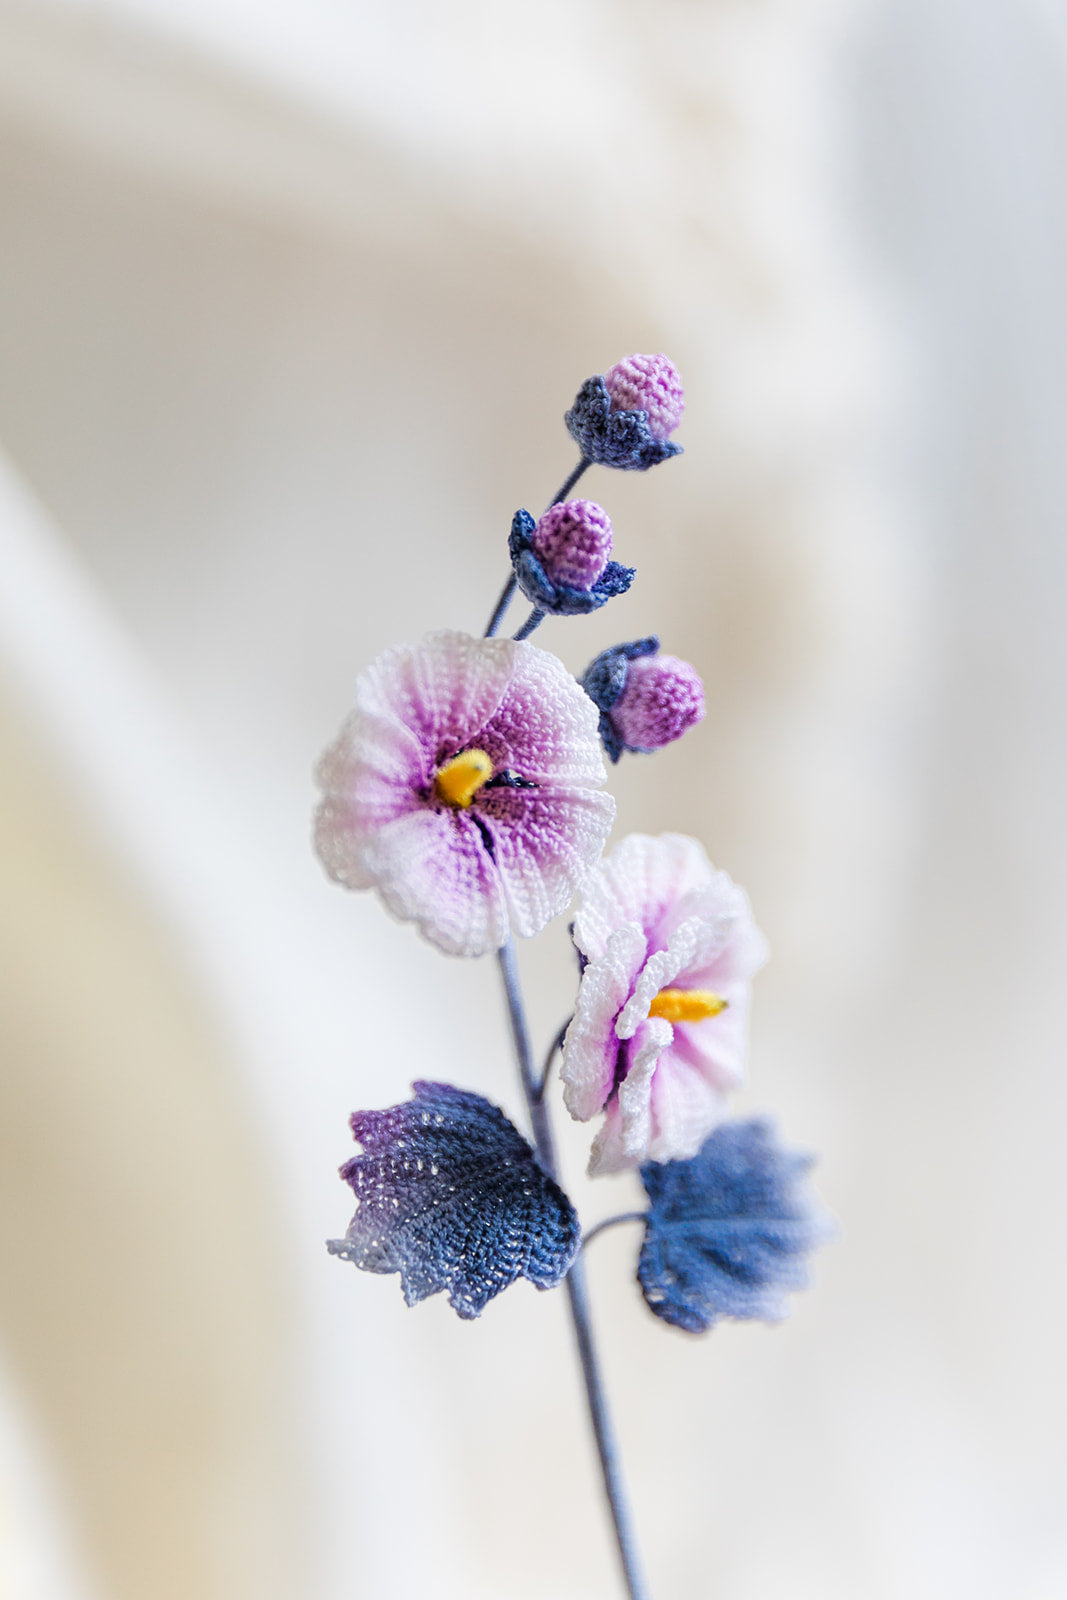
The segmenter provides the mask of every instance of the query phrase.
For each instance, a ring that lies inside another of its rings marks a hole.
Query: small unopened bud
[[[552,505],[539,520],[531,536],[531,546],[551,582],[580,590],[591,590],[606,569],[613,542],[611,519],[603,508],[590,500],[576,499]]]
[[[705,712],[703,683],[692,665],[675,657],[659,654],[659,638],[651,636],[608,648],[593,660],[579,681],[600,712],[600,735],[609,758],[616,763],[625,750],[646,754],[662,748],[703,718]]]
[[[656,439],[665,441],[679,424],[685,408],[684,391],[678,371],[669,358],[662,354],[645,355],[635,354],[622,359],[604,374],[604,383],[610,398],[612,412],[643,411],[648,415],[649,432]]]
[[[703,718],[705,713],[703,683],[691,664],[674,657],[658,654],[631,660],[623,692],[610,710],[610,718],[624,746],[635,751],[654,751],[675,740],[690,727]]]

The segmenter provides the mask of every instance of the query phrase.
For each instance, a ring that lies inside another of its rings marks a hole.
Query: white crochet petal
[[[588,1170],[590,1176],[606,1175],[639,1166],[645,1159],[653,1135],[651,1101],[652,1085],[661,1053],[671,1043],[673,1027],[663,1019],[653,1018],[644,1024],[631,1049],[629,1070],[617,1093],[608,1104],[604,1122],[593,1143]]]
[[[768,947],[754,920],[747,894],[722,871],[715,871],[707,884],[686,894],[661,921],[659,940],[694,915],[706,922],[714,931],[706,956],[692,965],[685,974],[685,987],[709,987],[721,992],[732,983],[749,981],[768,959]]]
[[[614,1021],[630,993],[632,984],[644,958],[646,946],[640,927],[630,922],[613,932],[603,956],[586,967],[579,987],[574,1017],[567,1030],[560,1071],[565,1106],[575,1120],[586,1121],[600,1111],[611,1093],[619,1047]]]
[[[726,1010],[714,1017],[695,1023],[676,1023],[672,1052],[702,1075],[709,1084],[722,1091],[737,1089],[744,1082],[747,1052],[749,996],[747,989],[735,993]]]
[[[663,1052],[659,1058],[651,1089],[650,1104],[652,1130],[645,1158],[657,1161],[687,1160],[696,1155],[710,1131],[726,1116],[727,1104],[725,1095],[710,1084],[704,1074],[682,1059],[676,1051],[677,1036],[671,1047]]]
[[[682,835],[667,834],[658,838],[641,834],[630,834],[619,843],[584,887],[582,901],[575,919],[575,943],[589,957],[600,954],[612,929],[624,921],[637,920],[649,934],[654,934],[665,911],[690,890],[706,882],[712,871],[700,843]],[[668,942],[654,939],[652,944]]]
[[[706,961],[709,951],[714,947],[715,931],[713,926],[699,918],[690,918],[674,933],[666,950],[658,951],[651,956],[635,984],[633,994],[619,1018],[617,1028],[619,1039],[631,1038],[641,1021],[647,1017],[653,999],[659,990],[670,985],[689,968]]]

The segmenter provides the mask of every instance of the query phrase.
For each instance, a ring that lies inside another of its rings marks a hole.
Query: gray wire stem
[[[517,587],[517,579],[513,571],[504,586],[483,636],[489,638],[495,636],[515,594]],[[565,499],[592,462],[583,456],[557,492],[550,504],[554,505]],[[524,633],[516,637],[525,637]]]
[[[604,1489],[613,1525],[628,1600],[650,1600],[640,1569],[635,1535],[623,1480],[620,1457],[606,1398],[591,1322],[583,1261],[580,1253],[568,1272],[565,1283],[591,1421],[600,1462]],[[529,1037],[513,941],[510,937],[498,954],[517,1063],[541,1166],[554,1180],[558,1176],[550,1121],[541,1086],[534,1076]]]
[[[583,1235],[582,1242],[583,1251],[590,1245],[593,1240],[604,1232],[620,1224],[631,1222],[638,1222],[645,1223],[648,1219],[648,1212],[639,1211],[617,1214],[602,1221],[596,1225],[587,1233]]]
[[[569,1027],[573,1019],[572,1015],[562,1026],[553,1040],[545,1059],[540,1081],[537,1087],[537,1093],[538,1099],[543,1099],[547,1086],[556,1054],[561,1051]]]

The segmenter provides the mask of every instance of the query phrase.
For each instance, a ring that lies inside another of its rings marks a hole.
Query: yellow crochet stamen
[[[664,988],[658,992],[651,1002],[649,1016],[662,1018],[672,1023],[701,1021],[719,1014],[728,1007],[728,1002],[716,993],[706,990],[684,990],[676,988]]]
[[[488,755],[482,750],[472,749],[456,756],[444,764],[436,774],[435,787],[438,798],[452,806],[465,809],[471,805],[474,795],[493,776],[493,765]]]

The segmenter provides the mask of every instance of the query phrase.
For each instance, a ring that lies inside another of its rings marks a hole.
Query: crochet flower
[[[682,447],[669,438],[684,412],[684,398],[680,377],[672,362],[665,355],[634,355],[624,358],[605,374],[590,377],[582,386],[564,422],[586,460],[621,469],[644,470],[681,452]]]
[[[589,613],[629,588],[636,571],[608,559],[612,546],[612,525],[607,512],[595,502],[578,499],[553,504],[536,523],[527,510],[516,511],[509,538],[509,550],[518,584],[527,598],[543,613],[568,615]]]
[[[623,751],[650,753],[673,741],[705,715],[703,683],[693,667],[677,657],[659,654],[659,638],[653,636],[609,648],[594,659],[580,681],[600,712],[600,735],[612,763],[618,762]]]
[[[643,1164],[691,1158],[725,1114],[726,1095],[743,1081],[751,979],[767,958],[765,942],[754,923],[746,894],[723,872],[714,870],[696,840],[669,834],[656,838],[638,834],[626,837],[587,881],[572,932],[583,966],[575,1014],[566,1034],[561,1071],[566,1106],[576,1120],[587,1121],[603,1110],[606,1118],[593,1144],[589,1173],[598,1176]]]
[[[605,782],[593,706],[556,657],[532,645],[445,631],[431,634],[421,644],[388,649],[357,679],[355,708],[317,769],[323,796],[315,822],[315,846],[329,876],[349,889],[375,888],[395,918],[413,921],[425,937],[448,955],[479,956],[505,944],[510,926],[521,935],[534,935],[564,909],[585,873],[599,857],[614,816],[614,801],[599,788]]]

